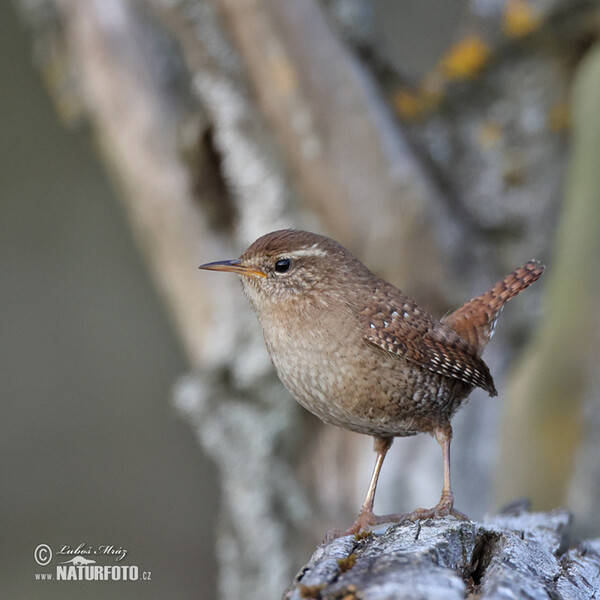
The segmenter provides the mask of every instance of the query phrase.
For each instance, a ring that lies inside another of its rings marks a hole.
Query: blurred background
[[[519,498],[529,498],[534,511],[565,507],[574,512],[574,536],[600,536],[597,427],[600,423],[598,360],[600,273],[600,120],[600,4],[594,1],[478,0],[429,1],[335,0],[18,0],[0,4],[1,144],[0,180],[4,418],[0,427],[3,526],[0,588],[6,597],[279,598],[327,530],[351,524],[362,501],[374,459],[370,439],[326,426],[297,406],[273,374],[258,326],[234,278],[199,272],[199,263],[238,256],[253,239],[280,227],[299,227],[330,235],[438,316],[457,306],[533,256],[549,265],[543,279],[507,307],[485,356],[500,392],[497,399],[476,391],[454,420],[453,477],[457,507],[478,520]],[[441,489],[441,454],[433,438],[419,436],[394,443],[382,472],[375,512],[396,512],[435,504]],[[56,551],[61,545],[111,545],[129,550],[124,563],[152,573],[151,582],[36,582],[35,548],[44,542]]]
[[[3,388],[2,451],[2,556],[1,595],[6,598],[125,597],[162,598],[172,596],[197,599],[202,588],[206,598],[215,597],[214,520],[218,507],[215,470],[194,441],[194,434],[177,416],[168,401],[173,382],[188,366],[133,243],[123,213],[98,159],[87,128],[66,128],[60,123],[32,62],[32,38],[10,3],[0,3],[1,69],[5,83],[0,94],[2,247],[2,341]],[[154,572],[152,582],[145,585],[68,583],[62,585],[34,581],[34,573],[42,570],[33,560],[33,550],[43,542],[52,547],[109,544],[129,550],[126,562]]]

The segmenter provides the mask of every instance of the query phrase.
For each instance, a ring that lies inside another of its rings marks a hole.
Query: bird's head
[[[261,237],[251,244],[248,248],[238,259],[214,262],[201,265],[201,269],[233,272],[241,275],[243,287],[253,307],[259,312],[262,305],[297,300],[308,295],[315,297],[325,298],[335,290],[343,289],[352,277],[367,272],[366,268],[342,246],[330,238],[305,231],[287,229],[272,232]],[[319,290],[319,294],[309,294],[315,290]]]

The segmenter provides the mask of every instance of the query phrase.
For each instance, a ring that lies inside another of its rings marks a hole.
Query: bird
[[[239,258],[202,264],[199,269],[237,273],[241,278],[242,288],[261,325],[267,350],[280,380],[299,403],[326,423],[373,437],[376,460],[365,499],[353,525],[345,531],[335,531],[331,537],[363,533],[380,524],[449,516],[466,519],[465,515],[454,508],[450,469],[451,419],[475,387],[496,397],[497,391],[488,367],[480,355],[492,336],[499,315],[505,303],[540,278],[545,267],[536,260],[529,261],[453,312],[437,319],[393,285],[372,272],[343,246],[329,237],[301,230],[283,229],[266,234],[254,241]],[[373,509],[378,479],[385,457],[395,437],[412,436],[423,432],[432,434],[441,447],[443,463],[443,486],[439,502],[431,509],[419,508],[409,513],[375,515]]]

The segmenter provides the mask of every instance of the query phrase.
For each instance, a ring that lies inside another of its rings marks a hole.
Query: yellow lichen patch
[[[496,121],[489,120],[480,124],[478,131],[479,143],[482,149],[487,150],[491,149],[497,146],[502,139],[503,133],[502,126]]]
[[[548,126],[551,131],[555,132],[559,132],[569,128],[570,124],[570,107],[568,103],[564,101],[557,101],[550,109],[548,115]]]
[[[300,595],[302,598],[313,599],[318,600],[321,596],[321,592],[324,588],[325,584],[314,585],[308,586],[300,583],[299,588]]]
[[[340,572],[343,573],[349,571],[355,565],[356,561],[356,554],[352,553],[346,557],[338,560],[337,562]]]
[[[503,15],[502,30],[507,37],[514,38],[521,38],[531,33],[540,27],[542,20],[538,14],[531,6],[527,0],[507,0],[504,9]]]
[[[396,110],[400,117],[407,121],[418,121],[422,119],[438,107],[443,96],[443,82],[436,81],[435,85],[430,77],[426,76],[418,88],[400,87],[392,94],[392,102]],[[440,79],[438,74],[437,80]]]
[[[392,96],[392,102],[398,114],[404,119],[410,121],[417,121],[423,118],[426,112],[423,101],[418,91],[405,87],[401,87],[394,92]]]
[[[369,538],[373,536],[373,535],[372,531],[364,530],[354,535],[354,539],[357,541],[361,541]]]
[[[441,59],[438,66],[445,78],[449,80],[460,80],[471,79],[477,76],[487,64],[491,53],[488,44],[479,36],[473,35],[466,37],[452,46]]]

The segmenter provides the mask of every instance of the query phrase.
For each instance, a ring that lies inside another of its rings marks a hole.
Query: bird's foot
[[[347,531],[337,530],[333,530],[328,532],[325,537],[325,543],[340,537],[352,535],[357,535],[369,531],[371,527],[388,523],[399,523],[407,521],[415,521],[452,516],[460,520],[470,521],[468,516],[453,508],[453,497],[448,495],[443,495],[438,504],[434,507],[430,509],[419,508],[410,513],[403,513],[383,515],[375,515],[372,510],[363,508],[352,526]]]
[[[470,521],[469,517],[463,513],[453,508],[447,508],[443,507],[439,508],[437,505],[430,509],[425,509],[421,508],[417,509],[412,512],[405,515],[403,520],[415,521],[436,518],[440,518],[448,516],[452,516],[460,520]]]
[[[371,527],[381,525],[388,523],[395,523],[404,521],[410,518],[413,513],[406,514],[402,513],[396,514],[376,515],[370,510],[363,508],[353,525],[347,531],[339,530],[332,530],[327,533],[324,541],[328,542],[339,537],[351,535],[358,535],[369,532]]]
[[[454,500],[452,494],[444,493],[436,506],[430,509],[424,509],[420,508],[404,516],[406,520],[414,521],[451,516],[461,520],[471,520],[466,515],[454,508]]]
[[[419,508],[410,513],[402,514],[393,514],[381,516],[374,516],[375,520],[375,524],[379,524],[410,521],[415,522],[415,521],[452,516],[457,519],[470,521],[468,516],[454,508],[454,500],[452,494],[444,493],[436,506],[430,509]]]
[[[328,532],[325,537],[325,542],[328,542],[339,537],[354,535],[358,535],[369,531],[372,526],[378,525],[387,521],[380,521],[381,517],[376,515],[369,509],[363,507],[353,525],[347,531],[337,530],[333,530]]]

